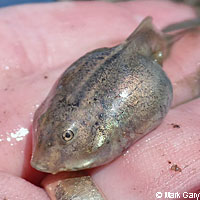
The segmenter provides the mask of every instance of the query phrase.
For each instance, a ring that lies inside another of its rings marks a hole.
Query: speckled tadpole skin
[[[88,53],[82,57],[69,67],[61,76],[54,86],[46,99],[41,105],[35,114],[33,126],[33,154],[31,163],[33,167],[41,171],[52,173],[56,173],[60,171],[70,171],[90,168],[106,164],[122,154],[121,153],[141,137],[159,125],[169,109],[172,99],[172,87],[170,81],[161,67],[162,61],[166,54],[166,50],[167,40],[165,35],[156,31],[151,22],[151,18],[147,17],[131,35],[128,39],[119,45],[111,48],[101,48]]]

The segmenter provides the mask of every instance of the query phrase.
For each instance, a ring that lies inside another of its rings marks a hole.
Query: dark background
[[[28,3],[32,3],[47,2],[52,2],[56,0],[0,0],[0,7],[13,5],[18,4]]]

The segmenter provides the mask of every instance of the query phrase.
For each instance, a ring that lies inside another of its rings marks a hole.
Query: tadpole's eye
[[[69,141],[74,137],[74,133],[70,130],[68,130],[64,132],[62,136],[62,137],[65,141]]]

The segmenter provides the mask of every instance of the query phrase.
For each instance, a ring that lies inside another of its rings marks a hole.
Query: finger
[[[154,131],[150,133],[135,144],[122,156],[112,163],[100,169],[94,169],[93,174],[93,178],[98,187],[103,191],[105,196],[109,199],[156,199],[156,192],[160,192],[163,194],[168,191],[183,194],[183,192],[194,192],[198,190],[200,178],[199,174],[200,168],[200,156],[199,152],[200,130],[199,122],[200,112],[200,99],[198,99],[171,110],[161,126]]]
[[[174,107],[178,105],[182,104],[196,98],[200,96],[200,64],[198,60],[199,60],[200,38],[200,29],[196,30],[196,31],[186,34],[184,38],[183,38],[179,41],[174,46],[171,52],[170,57],[165,63],[164,67],[171,81],[172,81],[174,93],[174,98],[172,106]]]
[[[79,171],[77,172],[62,172],[58,174],[54,175],[50,175],[45,178],[42,182],[42,185],[45,189],[48,194],[51,198],[52,200],[57,199],[55,200],[62,199],[67,199],[74,200],[78,198],[81,199],[88,199],[86,200],[93,199],[104,200],[105,198],[100,190],[97,188],[89,175],[87,175],[86,171]]]
[[[37,187],[21,178],[9,175],[10,174],[2,173],[1,171],[0,176],[0,199],[5,200],[10,200],[8,199],[17,200],[39,200],[37,199],[44,200],[49,200],[49,198],[43,189]]]
[[[1,154],[0,160],[7,160],[9,154],[9,165],[2,161],[0,165],[1,169],[16,175],[30,178],[29,174],[33,174],[29,165],[30,155],[30,141],[27,139],[30,133],[29,129],[32,122],[33,114],[47,94],[54,82],[60,74],[67,66],[84,53],[95,48],[103,46],[111,46],[124,40],[143,17],[147,15],[152,15],[156,24],[161,27],[177,19],[177,21],[194,16],[193,11],[189,7],[180,6],[167,2],[141,2],[132,2],[115,4],[98,2],[88,3],[70,3],[27,6],[17,7],[2,9],[0,13],[1,17],[0,24],[1,41],[2,47],[0,50],[1,82],[1,97],[0,102],[1,108],[0,119],[0,123],[2,134],[0,139],[1,143],[0,149],[3,154]],[[160,17],[159,13],[170,12],[171,14],[168,20]],[[148,12],[143,10],[147,4],[152,8]],[[185,74],[186,77],[192,71],[194,71],[194,66],[190,66],[190,71]],[[106,20],[116,15],[115,20]],[[26,166],[26,175],[22,174]],[[176,65],[172,70],[176,70]],[[159,10],[158,14],[155,11]]]

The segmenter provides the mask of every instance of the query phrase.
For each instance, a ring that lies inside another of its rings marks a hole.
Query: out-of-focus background
[[[48,2],[65,1],[85,1],[83,0],[0,0],[0,7],[10,6],[19,4],[32,3],[41,3]],[[200,16],[200,0],[170,0],[178,3],[184,3],[189,5],[193,7],[194,7],[195,10],[198,16]],[[99,1],[107,1],[112,2],[129,1],[141,1],[139,0],[96,0]],[[164,0],[157,0],[160,1],[166,1]],[[94,1],[92,0],[86,0],[89,1]]]
[[[56,0],[0,0],[0,7],[9,6],[18,4],[31,3],[47,2],[52,2]]]
[[[10,6],[19,4],[32,3],[37,3],[48,2],[65,1],[82,1],[80,0],[0,0],[0,7]],[[178,3],[184,3],[194,7],[194,8],[196,11],[199,17],[200,13],[200,0],[170,0]],[[117,2],[122,1],[131,1],[129,0],[98,0],[101,1]],[[166,1],[164,0],[159,0],[162,1]],[[89,0],[91,1],[93,0]],[[133,1],[135,0],[131,0]],[[136,0],[138,1],[140,0]]]
[[[30,3],[48,2],[63,1],[71,1],[69,0],[0,0],[0,7],[8,6],[13,5],[19,4]],[[193,6],[200,6],[200,0],[172,0],[172,1],[185,3]],[[107,1],[113,2],[124,1],[129,1],[127,0],[104,0]],[[163,0],[159,0],[161,1]]]

